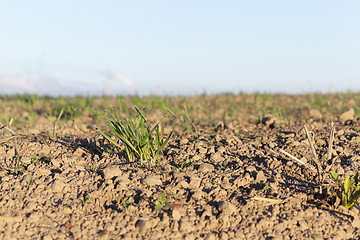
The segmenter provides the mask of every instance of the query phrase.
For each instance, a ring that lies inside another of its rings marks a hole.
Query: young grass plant
[[[63,107],[59,114],[57,118],[51,122],[49,117],[47,114],[46,116],[49,122],[50,126],[51,138],[54,139],[55,139],[57,135],[56,133],[56,129],[57,125],[59,125],[60,120],[64,111],[64,109]],[[50,115],[52,115],[51,113]]]
[[[193,122],[190,120],[187,108],[186,102],[184,102],[184,104],[185,116],[184,116],[180,113],[182,117],[182,119],[178,116],[171,110],[168,108],[166,108],[166,110],[179,120],[192,135],[197,139],[199,138],[199,134],[197,129]]]
[[[164,135],[163,129],[160,127],[160,123],[163,118],[153,127],[151,129],[148,122],[143,114],[137,106],[134,107],[136,111],[135,120],[134,122],[130,116],[126,117],[122,116],[121,99],[119,95],[119,102],[120,114],[117,113],[113,107],[112,112],[108,112],[109,117],[106,115],[96,110],[90,110],[92,113],[105,119],[109,128],[115,135],[125,146],[125,150],[130,161],[131,162],[138,160],[142,163],[153,163],[159,159],[160,154],[163,154],[164,147],[168,142],[174,131],[174,128],[166,138]],[[121,145],[99,127],[97,130],[108,140],[116,146],[121,148]]]

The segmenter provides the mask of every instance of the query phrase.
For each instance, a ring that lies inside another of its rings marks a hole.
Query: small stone
[[[352,222],[352,226],[355,228],[360,228],[360,219],[358,218],[354,218],[354,220]]]
[[[249,182],[240,177],[239,177],[235,179],[233,183],[234,186],[237,187],[242,187],[244,186]]]
[[[232,214],[237,210],[235,206],[231,203],[227,201],[224,201],[219,203],[218,208],[219,212],[223,215],[230,215]]]
[[[156,178],[149,177],[147,178],[142,179],[142,184],[144,184],[148,186],[161,185],[162,185],[162,181],[160,179]]]
[[[320,111],[316,109],[310,109],[309,114],[311,118],[315,120],[319,120],[322,119],[322,115]]]
[[[122,172],[118,166],[110,166],[112,167],[108,167],[103,170],[104,178],[107,179],[113,179],[111,178],[119,176],[123,173]]]
[[[194,192],[193,190],[192,198],[196,200],[201,200],[204,195],[204,194],[205,193],[200,190],[195,190]]]
[[[269,127],[273,127],[275,124],[277,120],[276,117],[272,116],[274,115],[269,114],[265,114],[262,118],[262,119],[261,123]]]
[[[60,167],[60,163],[58,159],[52,159],[51,161],[52,165],[56,168],[59,168]]]
[[[173,209],[172,212],[172,218],[175,220],[180,220],[181,216],[182,216],[179,209]]]
[[[47,176],[51,174],[52,173],[49,169],[43,168],[39,168],[38,171],[41,175]]]
[[[337,135],[340,136],[344,135],[344,130],[341,129],[337,131]]]
[[[53,238],[52,239],[51,235],[45,235],[43,238],[43,240],[52,240]]]
[[[147,224],[148,220],[142,219],[138,220],[135,224],[135,227],[139,229],[139,233],[143,233],[147,228]]]
[[[344,124],[348,122],[353,120],[354,118],[354,113],[355,113],[353,108],[350,108],[349,110],[341,114],[339,118],[340,122],[342,122]]]
[[[263,171],[259,171],[256,176],[256,182],[266,182],[267,181],[267,177],[266,179],[265,175]]]
[[[247,167],[246,166],[246,171],[251,172],[255,172],[256,170],[257,169],[253,166],[251,165]]]
[[[193,188],[195,189],[199,187],[201,183],[201,179],[195,175],[191,175],[190,177],[190,181],[189,188]]]
[[[206,163],[204,163],[200,165],[198,169],[198,170],[202,172],[206,172],[213,171],[214,170],[214,166],[212,164]]]
[[[219,162],[223,161],[223,160],[221,152],[217,151],[217,152],[211,154],[211,159],[215,162]]]
[[[180,180],[182,181],[179,181],[177,185],[178,187],[187,188],[189,187],[189,184],[184,180]]]
[[[215,129],[216,132],[221,131],[223,131],[225,127],[225,124],[224,123],[220,121],[216,126]]]
[[[69,215],[73,213],[72,209],[68,207],[65,207],[63,211],[61,212],[65,215]]]
[[[26,165],[28,165],[32,163],[33,161],[33,159],[28,156],[23,156],[25,157],[21,158],[21,162]]]
[[[54,192],[61,192],[65,186],[64,182],[59,180],[55,180],[52,185],[51,187]]]
[[[12,149],[9,149],[7,152],[7,157],[9,158],[13,158],[15,155],[15,151],[12,147]]]
[[[82,157],[84,153],[85,154],[86,153],[83,149],[79,147],[80,148],[77,148],[75,152],[72,154],[77,157]]]
[[[307,222],[303,220],[299,220],[298,222],[297,220],[297,226],[299,226],[299,228],[303,231],[307,230],[308,228],[309,230],[309,227],[307,223],[305,223]]]

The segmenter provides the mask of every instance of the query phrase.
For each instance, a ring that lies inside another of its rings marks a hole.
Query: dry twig
[[[311,140],[311,137],[307,129],[306,125],[304,125],[304,128],[309,142],[311,153],[312,151],[313,156],[312,160],[314,161],[317,167],[318,172],[319,182],[322,182],[322,175],[323,171],[321,163],[317,155],[313,144]]]
[[[291,159],[296,161],[297,162],[301,164],[315,172],[316,171],[314,167],[310,165],[305,163],[292,155],[281,149],[279,149],[279,151],[286,155]]]
[[[333,144],[335,131],[335,127],[333,121],[331,121],[330,124],[330,131],[328,147],[327,152],[327,161],[331,160],[332,156]]]

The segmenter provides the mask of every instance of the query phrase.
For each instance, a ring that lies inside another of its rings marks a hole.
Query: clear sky
[[[87,94],[131,94],[135,92],[141,94],[157,93],[166,94],[191,94],[233,92],[245,92],[296,93],[340,91],[360,92],[360,1],[319,0],[291,1],[264,0],[254,1],[230,0],[226,1],[198,0],[165,1],[155,0],[124,1],[118,0],[65,0],[59,1],[37,0],[19,0],[15,1],[0,1],[0,93],[25,92],[56,95]]]

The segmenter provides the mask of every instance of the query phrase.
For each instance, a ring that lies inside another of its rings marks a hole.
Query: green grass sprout
[[[164,117],[154,126],[151,128],[144,115],[137,106],[134,106],[136,112],[135,117],[135,121],[132,120],[130,116],[126,117],[122,116],[122,110],[121,99],[119,95],[118,99],[120,111],[119,115],[112,107],[112,113],[109,111],[107,115],[104,114],[96,110],[90,110],[92,113],[105,119],[109,128],[115,135],[125,146],[125,150],[130,161],[133,162],[137,159],[142,163],[146,163],[148,162],[153,163],[159,159],[159,157],[163,152],[164,147],[168,142],[173,133],[175,128],[171,132],[166,138],[164,134],[163,128],[160,128],[160,123]],[[98,127],[97,130],[109,141],[120,149],[122,146],[110,136]]]
[[[55,139],[57,135],[56,132],[57,125],[59,125],[60,120],[64,112],[64,108],[62,108],[57,118],[56,118],[52,123],[48,115],[46,115],[47,118],[49,122],[50,126],[51,138],[54,139]],[[51,113],[50,115],[52,115]]]
[[[166,108],[166,109],[168,112],[172,114],[175,118],[179,119],[179,120],[192,135],[197,139],[199,138],[199,134],[197,129],[195,125],[190,119],[187,108],[186,102],[184,102],[184,104],[185,116],[184,116],[180,113],[182,117],[182,119],[171,110],[172,109]]]

